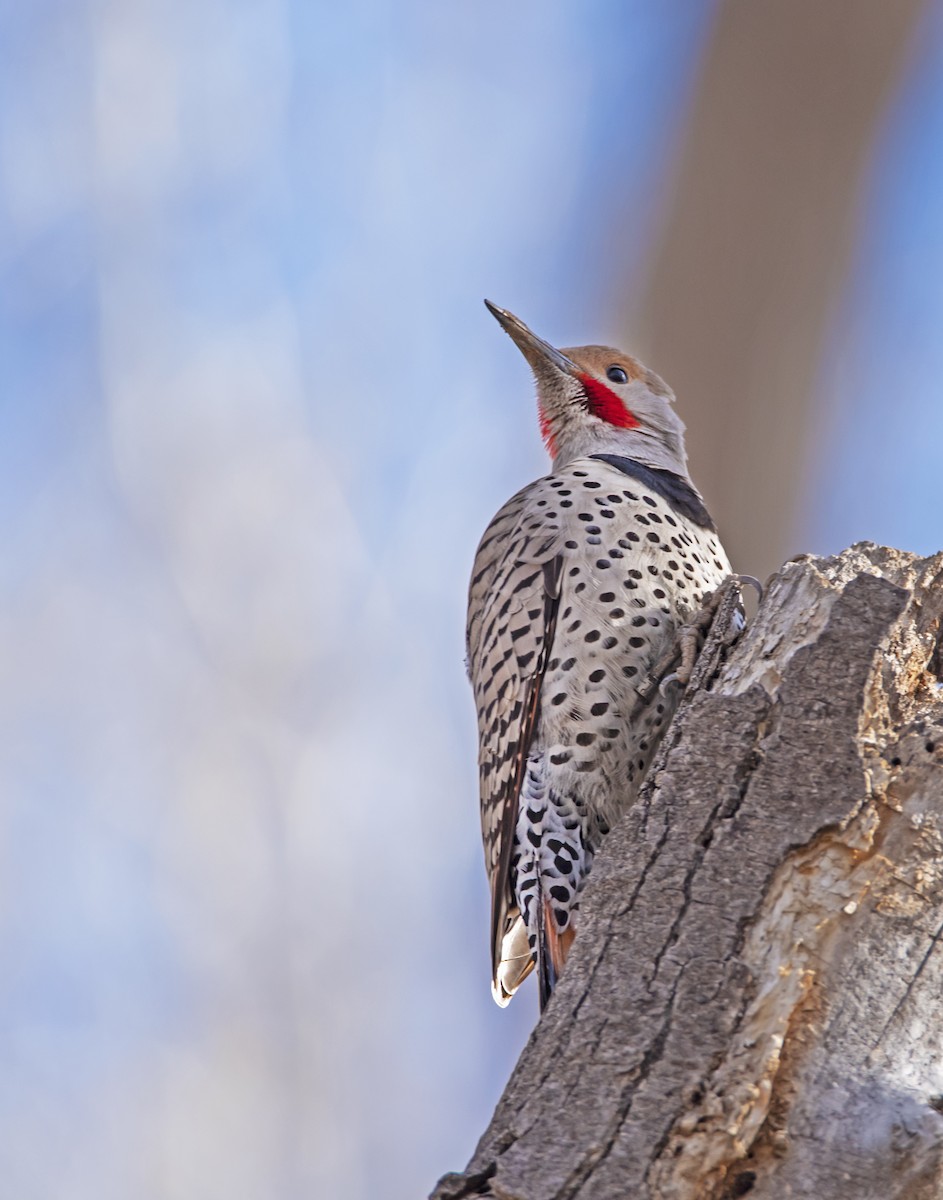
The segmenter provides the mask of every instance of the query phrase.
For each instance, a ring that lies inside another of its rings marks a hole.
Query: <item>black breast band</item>
[[[715,532],[716,527],[700,496],[690,483],[677,474],[666,469],[651,468],[631,458],[603,453],[589,456],[607,463],[626,475],[635,479],[667,501],[670,506],[684,517],[700,527]]]

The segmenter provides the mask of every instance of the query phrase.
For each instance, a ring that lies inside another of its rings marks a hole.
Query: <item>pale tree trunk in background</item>
[[[800,558],[779,571],[741,641],[726,651],[715,628],[640,799],[605,842],[584,894],[579,935],[558,989],[524,1052],[465,1174],[446,1176],[433,1194],[440,1200],[477,1196],[524,1200],[711,1200],[748,1195],[757,1200],[937,1200],[943,1193],[943,557],[927,559],[863,544],[832,560]]]
[[[722,4],[693,103],[648,286],[633,298],[625,341],[672,385],[680,399],[697,477],[736,568],[762,577],[795,550],[796,495],[806,478],[808,446],[822,426],[810,397],[828,324],[848,268],[855,239],[860,183],[913,40],[925,0],[729,0]]]

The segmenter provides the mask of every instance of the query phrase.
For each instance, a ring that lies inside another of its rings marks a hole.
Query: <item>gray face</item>
[[[672,406],[673,394],[660,378],[631,356],[607,346],[586,346],[559,350],[535,335],[516,316],[485,301],[491,311],[530,363],[537,382],[542,431],[556,467],[584,455],[604,452],[625,455],[658,469],[667,469],[687,479],[683,424]]]

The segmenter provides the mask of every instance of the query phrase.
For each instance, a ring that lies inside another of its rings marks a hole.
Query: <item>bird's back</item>
[[[482,832],[492,893],[492,941],[495,998],[504,1004],[538,959],[542,995],[548,992],[565,958],[573,932],[580,890],[602,837],[634,797],[674,707],[657,693],[644,705],[637,690],[683,624],[731,569],[698,495],[684,480],[611,455],[579,458],[523,489],[504,505],[487,528],[476,555],[469,596],[468,663],[478,711]]]

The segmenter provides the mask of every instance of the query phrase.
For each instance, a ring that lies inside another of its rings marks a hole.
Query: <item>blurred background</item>
[[[943,329],[943,4],[938,0],[604,0],[434,5],[402,0],[1,0],[0,42],[0,1179],[11,1198],[175,1200],[416,1197],[468,1159],[537,1014],[531,987],[502,1013],[489,998],[486,889],[477,820],[475,724],[463,667],[465,583],[480,531],[505,497],[545,469],[526,364],[480,303],[488,295],[558,344],[609,341],[637,353],[675,387],[696,476],[738,569],[762,576],[799,551],[830,553],[864,537],[927,553],[940,549]]]

